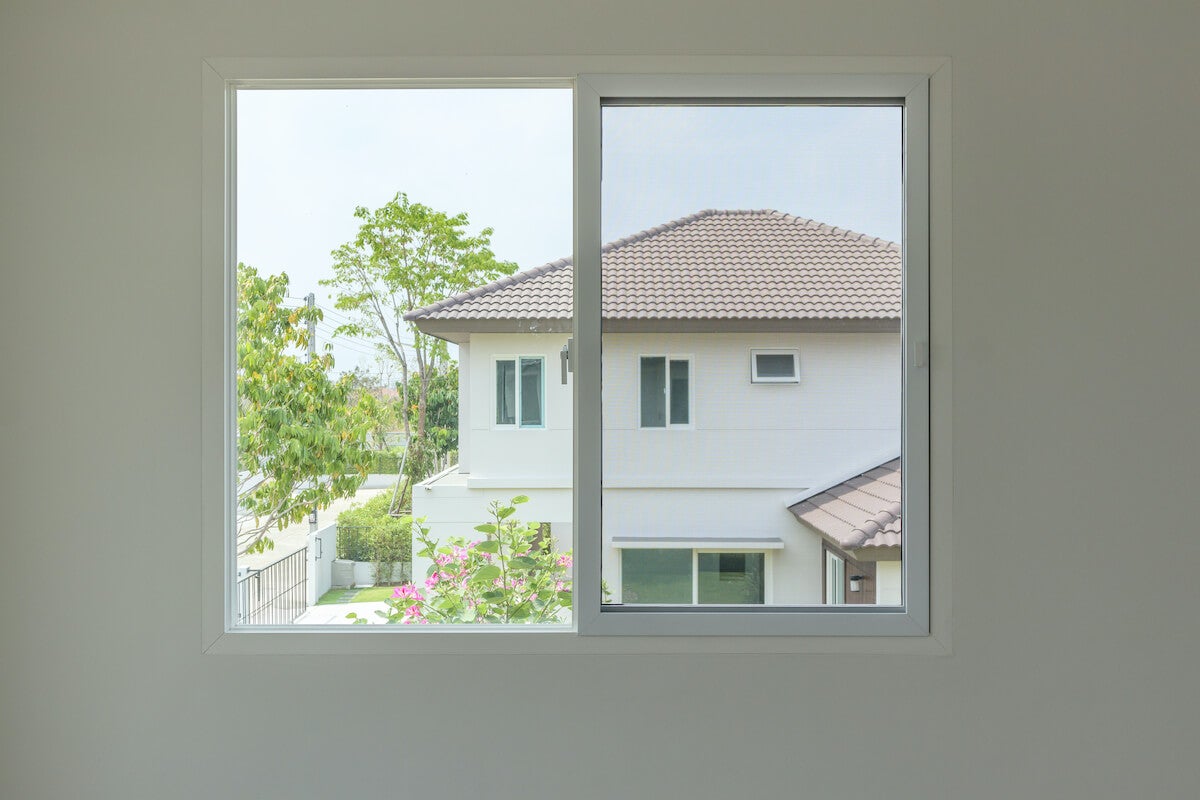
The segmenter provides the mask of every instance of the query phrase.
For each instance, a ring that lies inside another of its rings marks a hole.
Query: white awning
[[[784,549],[783,539],[776,537],[683,537],[639,536],[614,536],[612,540],[612,547],[620,549],[717,549],[729,551],[756,551]]]

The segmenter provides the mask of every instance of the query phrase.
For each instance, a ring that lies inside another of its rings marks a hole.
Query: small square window
[[[752,350],[752,383],[799,383],[799,356],[797,350]]]

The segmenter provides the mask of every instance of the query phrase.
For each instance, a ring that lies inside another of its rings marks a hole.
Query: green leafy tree
[[[422,589],[411,583],[395,588],[386,610],[375,612],[388,623],[411,624],[448,623],[558,623],[571,608],[572,596],[570,576],[572,553],[552,551],[539,524],[522,523],[515,518],[516,506],[529,500],[519,495],[506,504],[491,502],[491,522],[475,527],[484,537],[474,541],[452,536],[446,543],[435,541],[419,519],[413,526],[414,535],[421,545],[420,556],[432,560]],[[359,625],[369,621],[352,612],[346,616]]]
[[[351,405],[349,380],[334,381],[328,376],[334,360],[329,353],[308,356],[308,324],[322,319],[320,308],[286,308],[289,279],[285,274],[263,277],[253,268],[239,263],[237,307],[238,489],[237,552],[257,552],[274,547],[268,532],[300,521],[313,509],[325,508],[335,499],[353,495],[367,473],[369,454],[365,446],[369,420],[364,409]]]
[[[320,282],[336,290],[335,305],[353,321],[337,328],[337,333],[376,339],[381,350],[399,366],[402,406],[411,408],[410,377],[416,376],[416,437],[425,437],[430,386],[440,367],[450,359],[446,343],[423,333],[404,320],[404,314],[513,272],[517,265],[497,260],[491,249],[492,228],[483,228],[476,236],[468,233],[468,217],[464,212],[453,216],[412,201],[400,192],[390,202],[374,210],[358,206],[353,215],[362,221],[355,239],[333,251],[333,277]],[[406,438],[412,440],[412,425],[408,413],[402,415]]]
[[[458,447],[458,420],[459,406],[458,383],[458,365],[452,362],[439,369],[430,377],[427,394],[426,417],[426,437],[433,452],[438,456],[442,456]],[[419,376],[415,376],[411,379],[410,396],[417,396],[419,392]],[[415,417],[416,408],[410,408]]]
[[[387,439],[389,433],[395,430],[400,414],[400,410],[395,402],[380,396],[378,390],[367,389],[353,392],[355,404],[363,414],[369,430],[368,445],[376,451],[385,452],[389,450]]]

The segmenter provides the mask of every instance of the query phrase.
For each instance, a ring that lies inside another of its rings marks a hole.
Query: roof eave
[[[816,318],[794,319],[771,318],[763,319],[733,318],[621,318],[602,320],[602,331],[606,333],[730,333],[763,332],[900,332],[900,318]],[[461,319],[419,318],[412,321],[421,332],[455,343],[467,342],[474,333],[573,333],[573,323],[569,318],[483,318]]]

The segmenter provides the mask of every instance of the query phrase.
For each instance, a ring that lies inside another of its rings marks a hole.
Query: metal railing
[[[261,569],[251,570],[238,581],[236,589],[237,595],[237,624],[242,625],[289,625],[307,609],[307,546]]]

